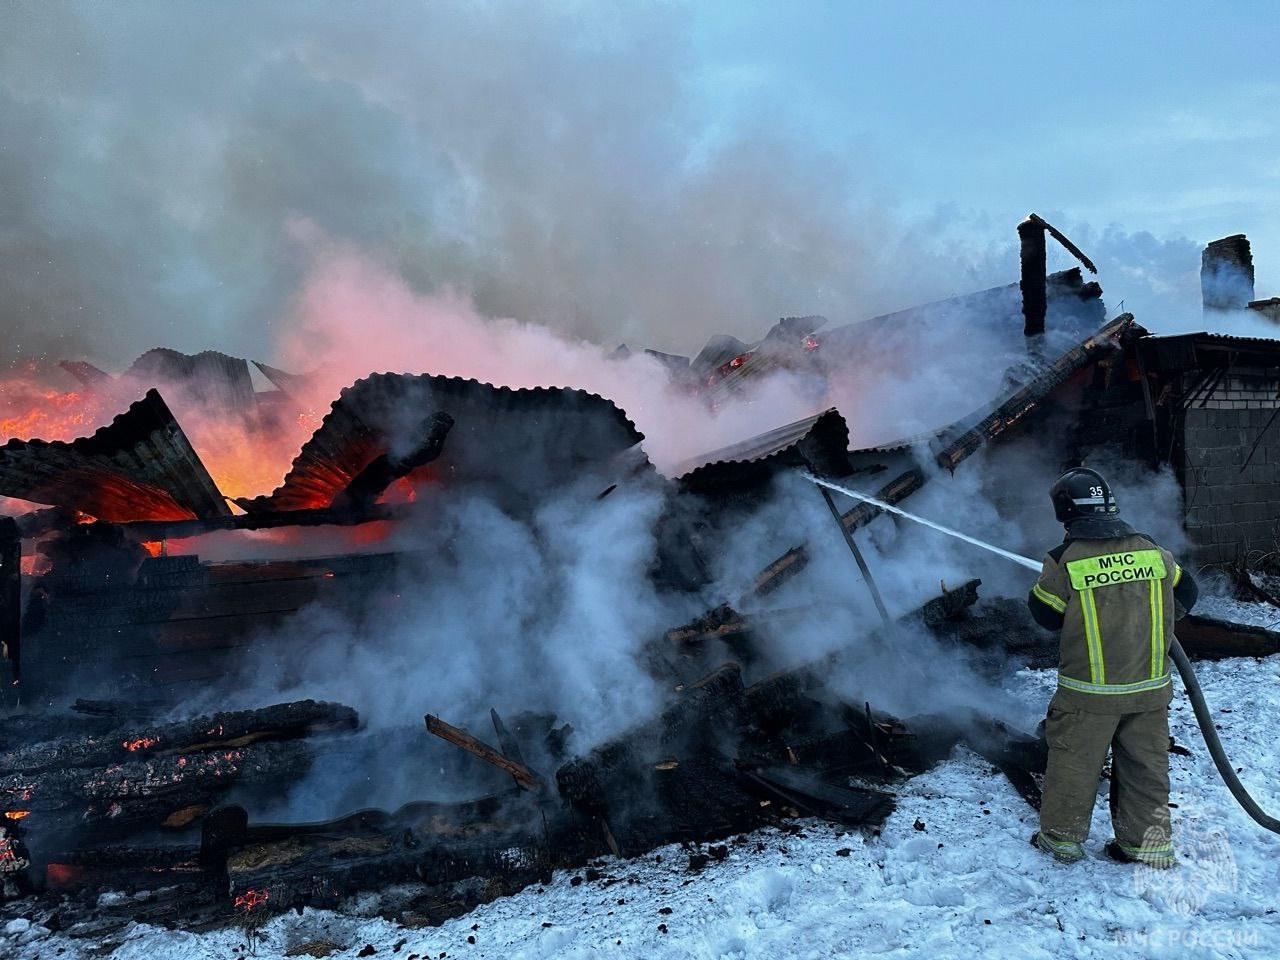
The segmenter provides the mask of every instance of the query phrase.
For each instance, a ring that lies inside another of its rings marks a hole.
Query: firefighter
[[[1059,680],[1045,722],[1049,750],[1039,828],[1030,842],[1062,863],[1073,863],[1083,858],[1099,780],[1108,749],[1112,752],[1111,818],[1115,836],[1103,848],[1112,859],[1163,868],[1175,864],[1169,820],[1168,709],[1172,696],[1171,665],[1167,650],[1175,620],[1193,607],[1198,591],[1193,579],[1164,548],[1123,521],[1108,482],[1094,470],[1078,467],[1061,476],[1050,492],[1057,519],[1065,525],[1066,539],[1046,555],[1041,575],[1027,599],[1032,615],[1044,628],[1060,632]]]

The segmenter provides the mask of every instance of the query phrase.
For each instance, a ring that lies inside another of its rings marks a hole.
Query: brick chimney
[[[1205,312],[1244,310],[1254,298],[1254,270],[1249,241],[1243,233],[1210,242],[1205,248],[1202,255],[1201,279],[1203,308]]]

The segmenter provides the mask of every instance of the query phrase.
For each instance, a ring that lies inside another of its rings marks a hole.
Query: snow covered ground
[[[985,956],[1028,958],[1144,956],[1266,958],[1280,956],[1280,837],[1260,829],[1240,810],[1220,782],[1195,726],[1190,706],[1179,696],[1172,713],[1174,736],[1193,756],[1172,756],[1175,839],[1183,862],[1175,871],[1159,872],[1114,864],[1102,857],[1101,844],[1110,834],[1105,804],[1100,797],[1087,862],[1069,867],[1056,864],[1028,846],[1036,816],[999,773],[967,749],[901,788],[899,806],[877,838],[846,833],[820,821],[798,821],[799,833],[765,830],[728,844],[728,854],[696,874],[688,872],[689,850],[669,846],[634,861],[607,861],[598,880],[557,873],[553,883],[489,904],[437,928],[407,929],[374,917],[374,901],[358,902],[342,913],[310,910],[272,920],[252,948],[256,956],[274,960],[320,940],[337,946],[334,958],[585,958],[589,957],[820,958],[883,954],[939,960]],[[1197,669],[1210,704],[1222,716],[1222,737],[1247,786],[1269,812],[1280,811],[1280,657],[1201,664]],[[110,956],[124,960],[232,960],[251,955],[244,931],[231,929],[198,935],[137,925],[126,931]],[[14,921],[0,936],[0,957],[22,960],[78,960],[104,956],[106,946],[77,941]],[[1021,694],[1047,704],[1054,673],[1023,671],[1013,681]]]

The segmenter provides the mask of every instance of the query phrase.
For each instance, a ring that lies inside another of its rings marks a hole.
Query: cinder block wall
[[[1186,528],[1200,564],[1228,563],[1247,552],[1280,550],[1280,415],[1268,429],[1267,424],[1280,405],[1280,369],[1237,369],[1224,378],[1203,408],[1195,405],[1184,414],[1182,479],[1186,508]],[[1258,446],[1246,465],[1255,440]]]

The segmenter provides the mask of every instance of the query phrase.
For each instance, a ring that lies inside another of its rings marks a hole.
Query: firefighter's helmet
[[[1119,510],[1109,484],[1100,474],[1090,468],[1075,468],[1064,473],[1051,488],[1050,495],[1058,521],[1064,524],[1083,518],[1113,518],[1118,516]]]

